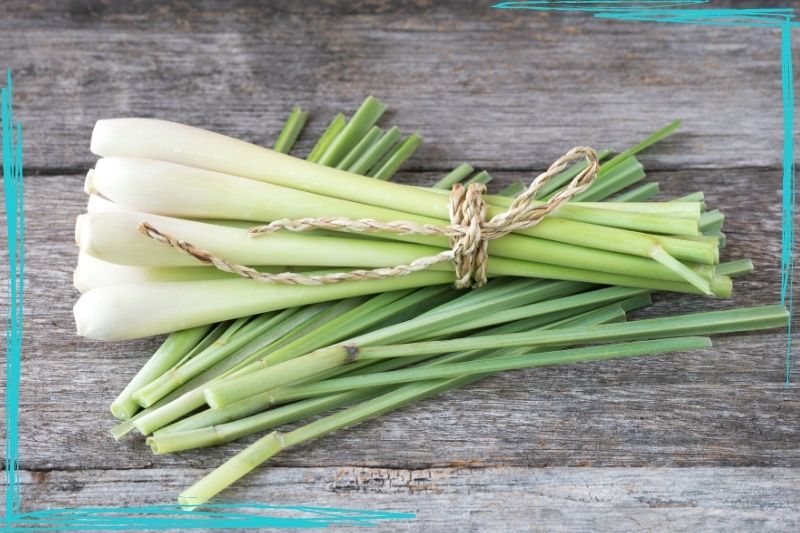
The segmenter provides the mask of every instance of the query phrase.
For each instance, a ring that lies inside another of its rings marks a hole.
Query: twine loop
[[[589,187],[596,178],[599,166],[595,151],[587,147],[575,147],[555,161],[548,169],[533,180],[525,191],[516,197],[508,209],[486,221],[485,184],[453,185],[449,202],[450,225],[445,227],[404,221],[383,222],[372,219],[351,219],[344,217],[326,217],[276,220],[268,224],[250,228],[249,234],[254,237],[283,230],[301,232],[321,229],[352,232],[388,232],[400,235],[446,236],[451,248],[438,254],[417,259],[407,265],[316,275],[307,275],[291,272],[273,274],[259,271],[243,265],[238,265],[163,232],[146,222],[139,225],[139,231],[150,238],[166,244],[220,270],[262,282],[302,285],[318,285],[402,276],[429,268],[435,264],[452,261],[456,275],[455,288],[480,287],[487,282],[488,250],[489,241],[523,229],[532,227]],[[543,203],[534,204],[535,196],[550,179],[581,158],[585,158],[587,165],[560,191]]]

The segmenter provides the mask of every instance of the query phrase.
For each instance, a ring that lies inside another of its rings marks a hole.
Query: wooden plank
[[[274,464],[286,466],[334,466],[347,462],[371,466],[422,467],[445,465],[453,461],[476,461],[492,466],[559,466],[728,465],[800,466],[800,413],[791,407],[798,397],[797,388],[783,388],[784,337],[782,331],[719,338],[712,350],[650,359],[647,363],[632,360],[508,373],[345,431],[276,458]],[[112,344],[93,342],[75,337],[71,308],[77,296],[70,284],[76,253],[72,240],[72,220],[83,208],[82,176],[42,176],[27,183],[27,252],[28,294],[21,416],[22,467],[29,468],[111,469],[156,466],[214,466],[242,447],[248,440],[211,450],[154,458],[138,438],[114,444],[106,432],[114,423],[106,407],[157,345],[156,338]],[[709,201],[729,213],[730,244],[725,257],[753,256],[758,272],[739,282],[730,302],[675,295],[659,295],[655,306],[636,315],[640,316],[776,302],[779,294],[779,252],[778,203],[774,193],[765,204],[749,192],[753,183],[765,184],[778,179],[778,170],[740,171],[655,172],[650,176],[674,194],[699,188],[714,191]],[[438,172],[400,176],[406,182],[427,183],[438,177]],[[498,186],[528,174],[505,171],[497,175]]]
[[[489,9],[485,2],[413,3],[396,6],[394,2],[378,1],[345,7],[314,2],[285,2],[271,8],[244,2],[223,10],[210,1],[188,10],[148,1],[135,8],[119,2],[62,8],[60,4],[12,2],[13,9],[0,22],[4,37],[0,53],[16,69],[16,108],[26,130],[27,169],[47,173],[85,170],[93,161],[87,145],[95,119],[117,116],[151,116],[184,122],[269,145],[292,105],[302,105],[312,112],[310,131],[316,135],[337,111],[351,112],[365,95],[375,93],[396,111],[389,118],[407,131],[419,130],[429,142],[411,164],[417,169],[444,169],[466,160],[494,169],[542,168],[575,144],[622,148],[676,118],[685,118],[684,133],[664,143],[664,149],[649,161],[652,168],[778,167],[781,160],[780,54],[778,30],[643,24],[593,19],[588,15],[505,12]],[[307,134],[299,143],[303,154],[313,142]]]
[[[260,501],[278,505],[303,505],[416,513],[416,519],[382,525],[397,531],[478,531],[729,531],[737,527],[750,531],[796,531],[800,524],[800,470],[783,468],[476,468],[468,463],[452,467],[415,470],[353,466],[322,468],[273,468],[261,470],[225,493],[225,498],[235,501],[252,500],[255,494]],[[205,472],[200,469],[161,468],[141,470],[23,471],[20,478],[25,510],[71,506],[132,506],[170,502],[178,492]],[[336,527],[344,532],[357,529]]]

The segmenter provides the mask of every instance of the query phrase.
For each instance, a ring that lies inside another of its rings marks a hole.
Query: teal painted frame
[[[19,390],[22,332],[22,307],[24,291],[24,194],[22,126],[13,120],[12,79],[10,68],[7,73],[7,85],[0,93],[0,109],[2,116],[2,139],[4,198],[6,208],[9,262],[9,314],[6,326],[6,421],[5,472],[6,476],[5,515],[1,532],[172,529],[228,529],[270,527],[293,528],[325,527],[335,525],[374,525],[384,520],[413,519],[415,514],[301,506],[278,506],[250,503],[206,504],[202,510],[187,511],[176,505],[138,507],[53,509],[20,513],[21,500],[17,475]],[[499,9],[523,9],[543,11],[577,11],[593,13],[594,17],[618,20],[742,27],[768,27],[781,29],[782,98],[784,123],[782,202],[781,300],[792,312],[794,235],[793,223],[795,187],[793,123],[794,107],[793,71],[791,52],[791,28],[798,26],[792,9],[676,9],[680,7],[706,4],[707,0],[654,0],[636,1],[624,0],[590,1],[552,1],[505,2],[492,6]],[[795,358],[791,350],[791,323],[787,329],[786,382],[788,386]],[[248,514],[240,510],[295,512],[307,515],[294,518]]]

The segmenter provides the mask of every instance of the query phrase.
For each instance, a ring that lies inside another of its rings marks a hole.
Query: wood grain
[[[87,147],[94,119],[112,116],[155,116],[198,125],[262,144],[270,144],[292,104],[310,109],[313,119],[298,148],[304,154],[333,113],[353,110],[367,93],[375,93],[394,109],[383,123],[421,131],[427,142],[398,180],[418,184],[431,183],[464,159],[493,173],[496,187],[531,176],[575,143],[621,149],[675,118],[684,118],[683,130],[640,158],[668,196],[703,189],[711,206],[726,211],[727,258],[752,257],[757,271],[737,284],[731,301],[658,294],[654,307],[635,313],[637,317],[774,302],[779,298],[781,139],[779,35],[773,30],[626,24],[570,14],[561,16],[488,10],[484,2],[244,2],[218,3],[102,2],[10,1],[0,22],[0,53],[14,69],[16,114],[24,125],[26,156],[26,305],[20,428],[25,509],[73,505],[163,503],[253,439],[198,452],[155,458],[136,437],[113,443],[108,404],[158,344],[157,338],[104,345],[76,337],[70,308],[77,297],[70,280],[77,253],[73,243],[74,217],[84,210],[83,173],[94,163]],[[651,358],[505,373],[283,453],[225,494],[225,498],[414,511],[419,519],[393,527],[431,531],[492,530],[797,530],[800,423],[798,387],[783,387],[785,343],[782,331],[721,337],[711,350]]]
[[[249,477],[225,494],[230,500],[241,501],[257,495],[259,500],[278,505],[303,501],[306,505],[416,513],[418,519],[386,523],[381,528],[396,531],[419,531],[422,524],[426,531],[572,531],[729,531],[737,527],[749,531],[796,531],[800,524],[800,471],[786,468],[542,468],[490,468],[464,463],[445,468],[417,469],[372,468],[351,465],[328,468],[272,468],[262,475]],[[108,470],[22,472],[22,492],[28,496],[28,507],[39,509],[75,505],[92,505],[112,499],[118,505],[158,504],[181,489],[186,480],[202,475],[203,471],[186,468],[165,468],[154,470]],[[355,528],[335,528],[339,531],[363,531]]]

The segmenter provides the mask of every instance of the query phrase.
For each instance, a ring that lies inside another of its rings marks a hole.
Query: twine
[[[262,282],[296,285],[319,285],[403,276],[426,269],[436,264],[452,261],[456,270],[455,288],[478,287],[485,285],[488,261],[488,242],[516,231],[532,227],[589,187],[595,180],[599,167],[595,151],[586,147],[575,147],[554,162],[548,169],[533,180],[526,190],[516,197],[508,209],[485,222],[486,206],[483,198],[486,188],[484,184],[474,183],[465,187],[460,184],[454,185],[451,191],[449,205],[450,225],[445,227],[402,221],[383,222],[372,219],[351,219],[343,217],[327,217],[277,220],[268,224],[251,228],[248,233],[254,237],[283,230],[299,232],[321,229],[354,232],[386,232],[402,235],[447,236],[451,248],[438,254],[417,259],[407,265],[316,275],[307,275],[291,272],[275,274],[261,272],[249,267],[232,263],[212,253],[160,231],[146,222],[139,225],[139,231],[149,237],[172,247],[220,270]],[[582,157],[586,159],[588,165],[574,177],[568,185],[541,205],[532,206],[533,199],[548,180]]]

